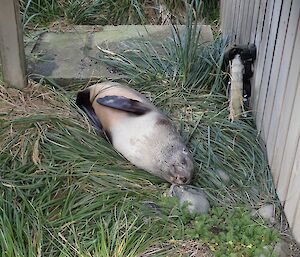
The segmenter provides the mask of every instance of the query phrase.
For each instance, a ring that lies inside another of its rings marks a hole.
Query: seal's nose
[[[183,157],[181,160],[181,164],[183,165],[187,165],[187,158]]]
[[[183,176],[179,176],[179,175],[174,178],[174,183],[177,184],[186,184],[188,182],[188,178]]]
[[[187,178],[186,177],[182,177],[179,179],[183,182],[181,183],[186,183],[187,182]]]

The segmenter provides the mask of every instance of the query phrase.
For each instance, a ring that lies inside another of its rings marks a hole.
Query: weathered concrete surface
[[[28,69],[32,76],[37,77],[46,77],[56,81],[63,85],[67,85],[79,81],[87,81],[96,79],[119,78],[121,74],[116,73],[113,69],[98,61],[97,56],[99,53],[98,45],[106,49],[114,49],[122,43],[137,39],[149,39],[162,40],[171,35],[171,26],[149,25],[145,26],[137,25],[124,25],[122,26],[113,26],[97,27],[97,29],[91,29],[91,26],[83,26],[75,27],[71,30],[63,33],[49,32],[42,34],[32,49],[26,51],[28,53]],[[200,42],[208,42],[214,40],[210,26],[202,26]]]

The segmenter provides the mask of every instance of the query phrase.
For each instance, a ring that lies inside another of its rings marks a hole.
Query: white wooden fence
[[[255,72],[252,81],[252,107],[255,114],[257,127],[266,146],[269,164],[272,172],[278,195],[282,203],[291,228],[297,241],[300,242],[300,124],[300,0],[221,0],[221,26],[223,34],[229,37],[230,42],[240,44],[255,43],[257,47],[257,58],[254,68]]]

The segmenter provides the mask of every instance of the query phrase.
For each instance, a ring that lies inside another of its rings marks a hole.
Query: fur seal
[[[91,86],[82,91],[77,94],[76,104],[85,112],[95,128],[100,131],[106,134],[115,149],[134,165],[164,179],[173,184],[187,184],[191,181],[193,173],[193,160],[191,155],[188,151],[181,137],[166,115],[161,112],[148,100],[140,93],[128,87],[115,82],[102,82]]]

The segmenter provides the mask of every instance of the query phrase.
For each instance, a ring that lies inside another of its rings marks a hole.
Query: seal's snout
[[[171,182],[174,184],[181,185],[188,184],[190,183],[192,179],[191,176],[182,176],[178,175],[176,176],[175,176],[171,178]]]
[[[173,183],[176,184],[186,184],[190,182],[191,180],[190,178],[183,176],[178,176],[180,175],[173,177]]]
[[[179,185],[185,184],[189,184],[191,182],[193,174],[193,166],[185,167],[187,166],[179,166],[173,165],[173,170],[170,181],[171,183]]]

